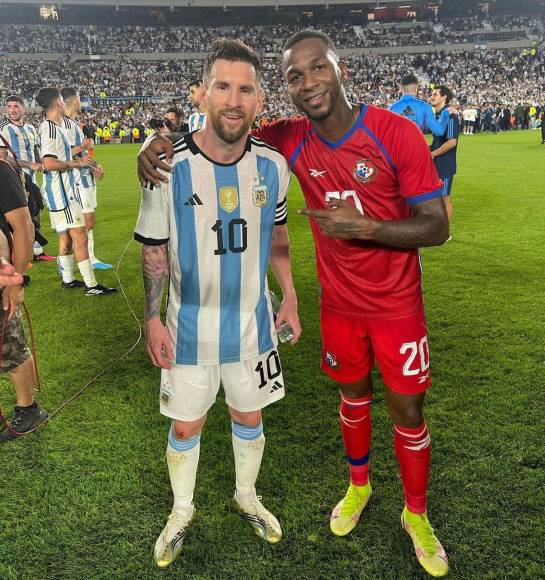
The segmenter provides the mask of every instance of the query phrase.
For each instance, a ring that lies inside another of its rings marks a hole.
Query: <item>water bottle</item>
[[[277,335],[280,342],[285,343],[291,342],[293,340],[294,334],[293,328],[285,321],[277,328]],[[275,322],[281,304],[277,296],[271,291],[269,291]]]

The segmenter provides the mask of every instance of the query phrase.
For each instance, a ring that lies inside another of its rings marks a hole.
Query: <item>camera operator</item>
[[[168,108],[165,115],[166,116],[166,120],[170,122],[169,128],[171,132],[181,133],[185,133],[189,131],[189,125],[183,121],[183,114],[182,110],[174,106],[173,107]]]
[[[24,297],[23,285],[12,285],[1,289],[2,307],[0,313],[1,343],[0,372],[7,372],[16,392],[16,404],[9,427],[0,432],[0,443],[15,439],[18,435],[33,429],[47,418],[47,412],[38,406],[34,398],[34,391],[36,383],[35,363],[26,341],[19,311],[19,307]],[[16,170],[5,159],[0,159],[0,181],[2,192],[0,199],[0,256],[5,259],[10,258],[15,272],[23,275],[33,255],[34,230],[22,182]]]

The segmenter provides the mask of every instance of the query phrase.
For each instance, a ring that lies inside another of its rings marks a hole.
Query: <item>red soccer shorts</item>
[[[423,311],[399,319],[353,317],[337,313],[322,307],[321,312],[322,344],[322,355],[321,368],[333,379],[341,383],[355,382],[366,377],[377,361],[384,382],[390,390],[403,394],[415,394],[427,390],[431,383],[426,319]]]

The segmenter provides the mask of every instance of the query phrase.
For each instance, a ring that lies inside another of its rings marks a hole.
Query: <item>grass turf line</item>
[[[257,490],[284,526],[285,540],[275,548],[262,543],[231,509],[234,476],[228,416],[222,400],[212,409],[203,436],[196,496],[197,518],[187,537],[183,556],[173,568],[160,573],[152,564],[152,547],[172,504],[164,453],[168,423],[157,411],[158,375],[140,347],[38,434],[0,447],[3,472],[2,499],[0,503],[0,579],[113,578],[423,578],[408,538],[399,526],[402,494],[393,451],[391,430],[378,377],[372,451],[373,498],[354,534],[344,539],[332,537],[327,526],[330,511],[344,493],[349,478],[337,422],[338,397],[335,386],[319,371],[318,291],[308,222],[295,211],[304,204],[295,179],[289,197],[293,269],[304,333],[297,348],[280,347],[288,397],[264,412],[267,445]],[[543,380],[545,233],[543,153],[538,133],[530,131],[489,136],[462,137],[453,194],[455,212],[451,243],[422,251],[434,383],[427,398],[427,416],[432,436],[433,452],[429,516],[450,557],[453,578],[524,578],[544,576],[545,565],[541,539],[545,523],[545,448],[541,404]],[[85,298],[80,291],[61,291],[54,263],[37,263],[31,271],[32,283],[26,295],[34,323],[45,390],[39,400],[51,410],[134,341],[134,324],[121,297]],[[139,205],[139,189],[135,173],[136,146],[102,146],[96,152],[108,175],[100,185],[95,239],[98,258],[115,264],[131,236]],[[144,311],[138,244],[132,244],[120,271],[135,311]],[[0,387],[0,404],[5,408],[13,405],[14,395],[5,379]],[[112,271],[96,273],[100,283],[115,284]],[[55,253],[55,236],[46,228],[50,238],[49,253]]]

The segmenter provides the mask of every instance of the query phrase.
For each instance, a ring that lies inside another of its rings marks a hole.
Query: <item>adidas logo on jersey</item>
[[[278,381],[275,381],[269,393],[273,393],[283,388],[285,386]]]
[[[416,119],[415,114],[413,110],[410,106],[407,106],[403,111],[401,114],[405,117],[411,119]]]
[[[194,193],[184,204],[184,205],[188,206],[190,205],[194,206],[199,205],[204,205],[198,194]]]

